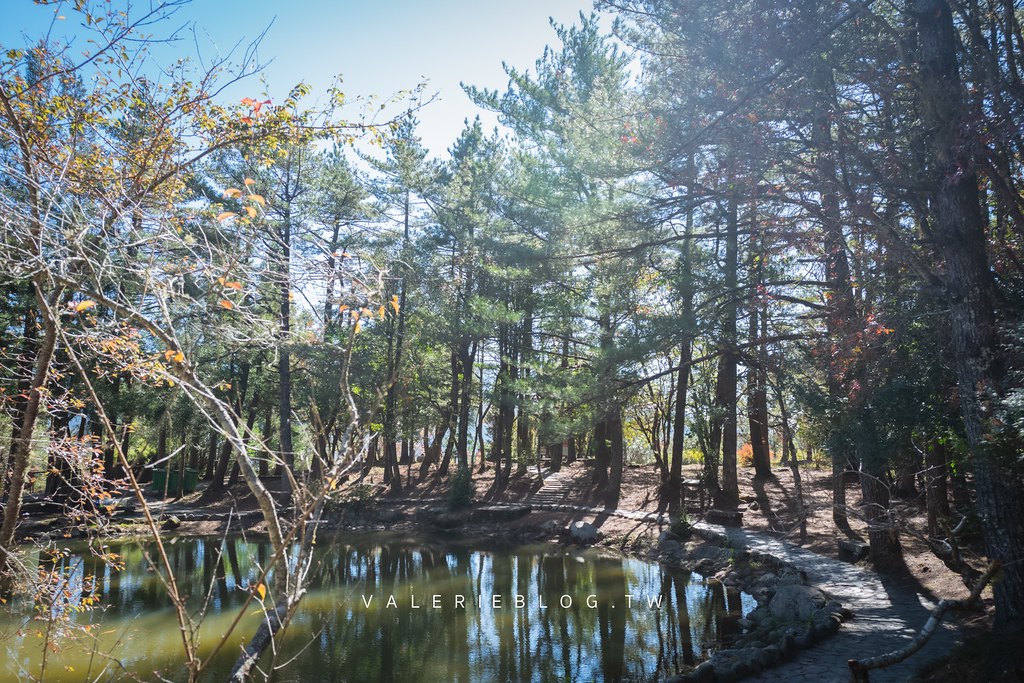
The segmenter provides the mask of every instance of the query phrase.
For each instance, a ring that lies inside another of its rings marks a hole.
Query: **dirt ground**
[[[835,528],[832,518],[832,470],[800,462],[803,499],[808,510],[806,538],[800,539],[799,513],[792,473],[786,467],[775,467],[773,478],[755,482],[752,469],[740,468],[739,477],[744,528],[765,532],[827,556],[836,557],[838,553],[837,541],[844,535]],[[958,575],[951,571],[920,541],[904,533],[901,537],[906,565],[903,578],[920,584],[926,593],[938,599],[966,597],[969,592]],[[624,470],[619,508],[649,512],[657,511],[658,470],[649,466],[630,466]],[[535,466],[515,473],[507,490],[498,496],[492,493],[493,469],[473,473],[477,500],[529,503],[540,491],[542,482]],[[603,501],[600,492],[593,484],[590,469],[579,461],[564,468],[557,477],[563,482],[571,482],[558,501],[567,504],[601,507]],[[431,476],[419,483],[414,469],[409,477],[403,476],[402,498],[444,498],[447,494],[447,480]],[[904,524],[923,534],[926,524],[922,502],[895,500],[894,504]],[[852,528],[866,540],[865,524],[856,518],[857,505],[861,501],[859,487],[851,482],[847,487],[847,498],[853,509],[850,519]],[[363,492],[382,493],[386,490],[381,480],[381,472],[376,470],[363,480],[349,482],[347,490],[352,493],[358,485],[364,487]],[[601,528],[608,535],[620,534],[636,523],[606,517]],[[684,477],[694,479],[699,476],[699,465],[685,467]],[[983,570],[983,560],[975,557],[973,563]]]

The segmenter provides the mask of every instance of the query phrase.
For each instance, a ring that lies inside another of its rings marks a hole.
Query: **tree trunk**
[[[225,439],[222,449],[207,490],[210,495],[219,494],[225,490],[224,479],[227,473],[233,447],[230,439]],[[247,387],[250,371],[250,364],[248,360],[243,360],[240,366],[237,383],[232,385],[236,387],[233,418],[237,426],[241,417],[247,391]]]
[[[461,345],[460,366],[464,380],[461,387],[458,418],[457,446],[458,468],[469,468],[468,445],[468,436],[472,398],[473,368],[477,347],[477,341],[470,339],[469,335],[464,335]]]
[[[831,67],[823,57],[815,62],[815,83],[812,140],[815,151],[815,163],[821,200],[821,220],[823,232],[826,279],[829,283],[828,299],[830,304],[826,318],[827,339],[824,349],[829,358],[826,382],[830,408],[838,413],[844,410],[846,395],[843,384],[842,370],[834,360],[840,356],[848,328],[856,319],[857,309],[851,282],[846,240],[841,221],[834,142],[832,138],[832,123],[836,88]],[[849,443],[839,428],[827,437],[826,445],[832,465],[833,499],[832,517],[836,527],[848,535],[854,535],[847,516],[846,483],[846,471],[850,468],[851,456]]]
[[[685,425],[686,405],[692,358],[692,340],[688,335],[681,344],[679,367],[677,375],[672,432],[671,455],[668,483],[665,493],[667,500],[661,501],[662,506],[666,506],[670,513],[677,513],[682,494],[682,469],[685,447]]]
[[[278,368],[279,396],[278,410],[279,424],[279,447],[283,466],[281,472],[281,489],[286,495],[291,496],[291,478],[295,468],[292,435],[292,383],[289,346],[291,321],[290,303],[292,295],[290,285],[291,247],[291,205],[286,203],[285,214],[280,226],[281,261],[279,265],[281,279],[280,288]]]
[[[614,410],[606,419],[606,434],[608,453],[608,479],[605,494],[605,504],[611,508],[617,507],[619,501],[624,464],[624,439],[621,407],[617,406]]]
[[[879,567],[889,567],[898,566],[902,561],[902,555],[897,528],[891,513],[889,489],[885,477],[885,464],[878,454],[878,442],[874,419],[870,414],[870,408],[863,408],[859,423],[861,430],[857,446],[861,469],[860,480],[864,503],[864,513],[868,526],[871,563]]]
[[[759,346],[753,346],[756,350],[753,361],[749,364],[747,374],[747,405],[749,432],[756,478],[763,479],[771,476],[769,433],[767,401],[767,353],[763,343]],[[755,344],[765,322],[764,311],[753,301],[750,311],[750,343]]]
[[[10,478],[18,443],[18,438],[22,428],[32,380],[34,375],[34,359],[38,357],[36,313],[28,302],[34,294],[33,286],[29,283],[25,291],[26,302],[24,313],[22,340],[22,349],[17,358],[17,375],[16,392],[12,400],[10,445],[3,463],[3,498],[6,502],[10,484]]]
[[[524,393],[518,393],[517,400],[516,432],[520,462],[531,462],[533,454],[532,434],[530,427],[530,416],[529,397]],[[517,375],[520,380],[529,377],[529,364],[532,354],[533,322],[533,314],[531,308],[531,304],[527,304],[522,323],[522,333],[519,340],[517,351]]]
[[[721,398],[724,402],[724,414],[722,424],[722,483],[721,494],[726,504],[738,504],[739,498],[737,463],[737,362],[738,273],[738,210],[736,198],[731,195],[728,201],[724,288],[729,301],[724,305],[722,337],[722,361],[720,365]]]
[[[10,483],[0,533],[0,592],[9,592],[16,568],[13,551],[15,532],[20,514],[27,469],[31,453],[32,438],[41,405],[43,390],[49,375],[50,364],[56,347],[57,334],[56,323],[51,317],[61,296],[61,289],[50,293],[47,309],[42,317],[44,331],[37,350],[35,364],[22,417],[22,424],[12,452]],[[42,285],[35,283],[37,299],[42,299]]]
[[[987,434],[992,406],[998,404],[989,396],[1001,397],[1005,377],[993,303],[991,273],[986,252],[986,236],[979,203],[977,178],[974,172],[971,146],[976,141],[962,138],[972,128],[965,123],[964,95],[958,72],[956,38],[950,7],[944,0],[917,0],[913,3],[918,23],[922,117],[932,145],[931,169],[934,186],[932,201],[934,239],[944,264],[944,282],[949,303],[953,359],[962,414],[987,556],[1003,564],[1003,576],[993,587],[996,609],[995,628],[1006,629],[1024,620],[1024,539],[1024,504],[1021,499],[1021,474],[1003,463],[1013,462],[1016,456],[998,435]]]
[[[668,487],[665,493],[669,499],[661,501],[661,507],[667,507],[670,513],[676,513],[682,498],[682,469],[684,456],[686,427],[685,421],[693,348],[693,337],[696,326],[693,307],[694,293],[691,237],[694,225],[694,211],[692,206],[686,211],[683,249],[680,266],[681,295],[683,338],[680,348],[679,368],[677,373],[672,421],[671,461],[669,467]],[[693,194],[694,161],[692,154],[687,161],[687,174],[690,182],[687,188],[687,195]]]
[[[216,431],[211,431],[204,471],[204,478],[208,481],[212,480],[218,452],[218,435]]]

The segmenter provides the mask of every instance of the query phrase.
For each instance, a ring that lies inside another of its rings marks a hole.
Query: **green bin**
[[[154,469],[152,473],[151,491],[156,494],[163,494],[165,489],[165,485],[167,481],[167,470],[163,469]],[[172,485],[176,484],[177,476],[177,471],[171,471],[171,479]]]
[[[151,491],[156,494],[163,494],[165,490],[165,484],[167,493],[175,496],[178,492],[180,470],[176,468],[169,472],[165,469],[154,469],[151,487]],[[199,473],[196,469],[186,468],[185,472],[183,492],[188,493],[195,491],[198,485]]]
[[[193,492],[197,489],[199,477],[199,471],[191,468],[186,468],[184,479],[184,492]]]

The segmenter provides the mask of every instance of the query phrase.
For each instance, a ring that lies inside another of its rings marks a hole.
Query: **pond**
[[[425,537],[350,534],[321,540],[310,590],[278,649],[276,663],[284,664],[275,681],[504,681],[656,681],[695,665],[739,631],[738,620],[755,606],[753,598],[695,574],[593,550],[570,550],[550,545],[493,548]],[[183,651],[178,625],[159,578],[145,559],[150,545],[129,542],[109,545],[124,567],[115,572],[85,547],[69,545],[58,557],[39,555],[40,570],[55,577],[59,622],[31,618],[32,602],[8,604],[0,618],[0,644],[8,655],[0,666],[0,680],[22,680],[81,681],[127,678],[183,680]],[[167,549],[178,581],[197,621],[202,615],[200,657],[205,659],[237,614],[270,552],[265,541],[207,538],[177,538]],[[243,639],[252,634],[259,619],[259,604],[254,602],[203,680],[224,681]]]

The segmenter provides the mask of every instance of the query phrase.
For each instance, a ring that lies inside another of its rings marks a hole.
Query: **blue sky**
[[[343,74],[346,96],[388,96],[427,80],[427,92],[439,92],[439,99],[420,112],[420,135],[433,154],[440,155],[455,140],[465,119],[478,112],[459,87],[459,82],[502,90],[508,81],[501,66],[502,60],[520,69],[531,68],[545,46],[557,41],[547,17],[568,25],[578,20],[579,11],[591,11],[591,0],[521,0],[514,2],[459,0],[379,0],[372,2],[313,0],[192,0],[161,31],[187,24],[195,24],[202,54],[208,58],[225,53],[241,41],[249,41],[271,26],[259,49],[260,59],[271,62],[264,71],[271,99],[279,99],[298,81],[310,82],[316,94],[324,91],[335,74]],[[68,18],[54,24],[54,37],[73,36],[79,29],[77,15],[68,8],[42,7],[29,0],[2,0],[4,15],[0,41],[4,50],[34,42],[47,31],[56,13]],[[196,44],[190,35],[172,48],[174,54],[195,54]],[[230,91],[233,96],[258,95],[262,86],[254,79],[246,87]],[[494,116],[481,115],[488,128],[495,124]],[[137,6],[148,5],[149,0],[134,0]],[[114,0],[113,6],[123,6],[125,0]]]

